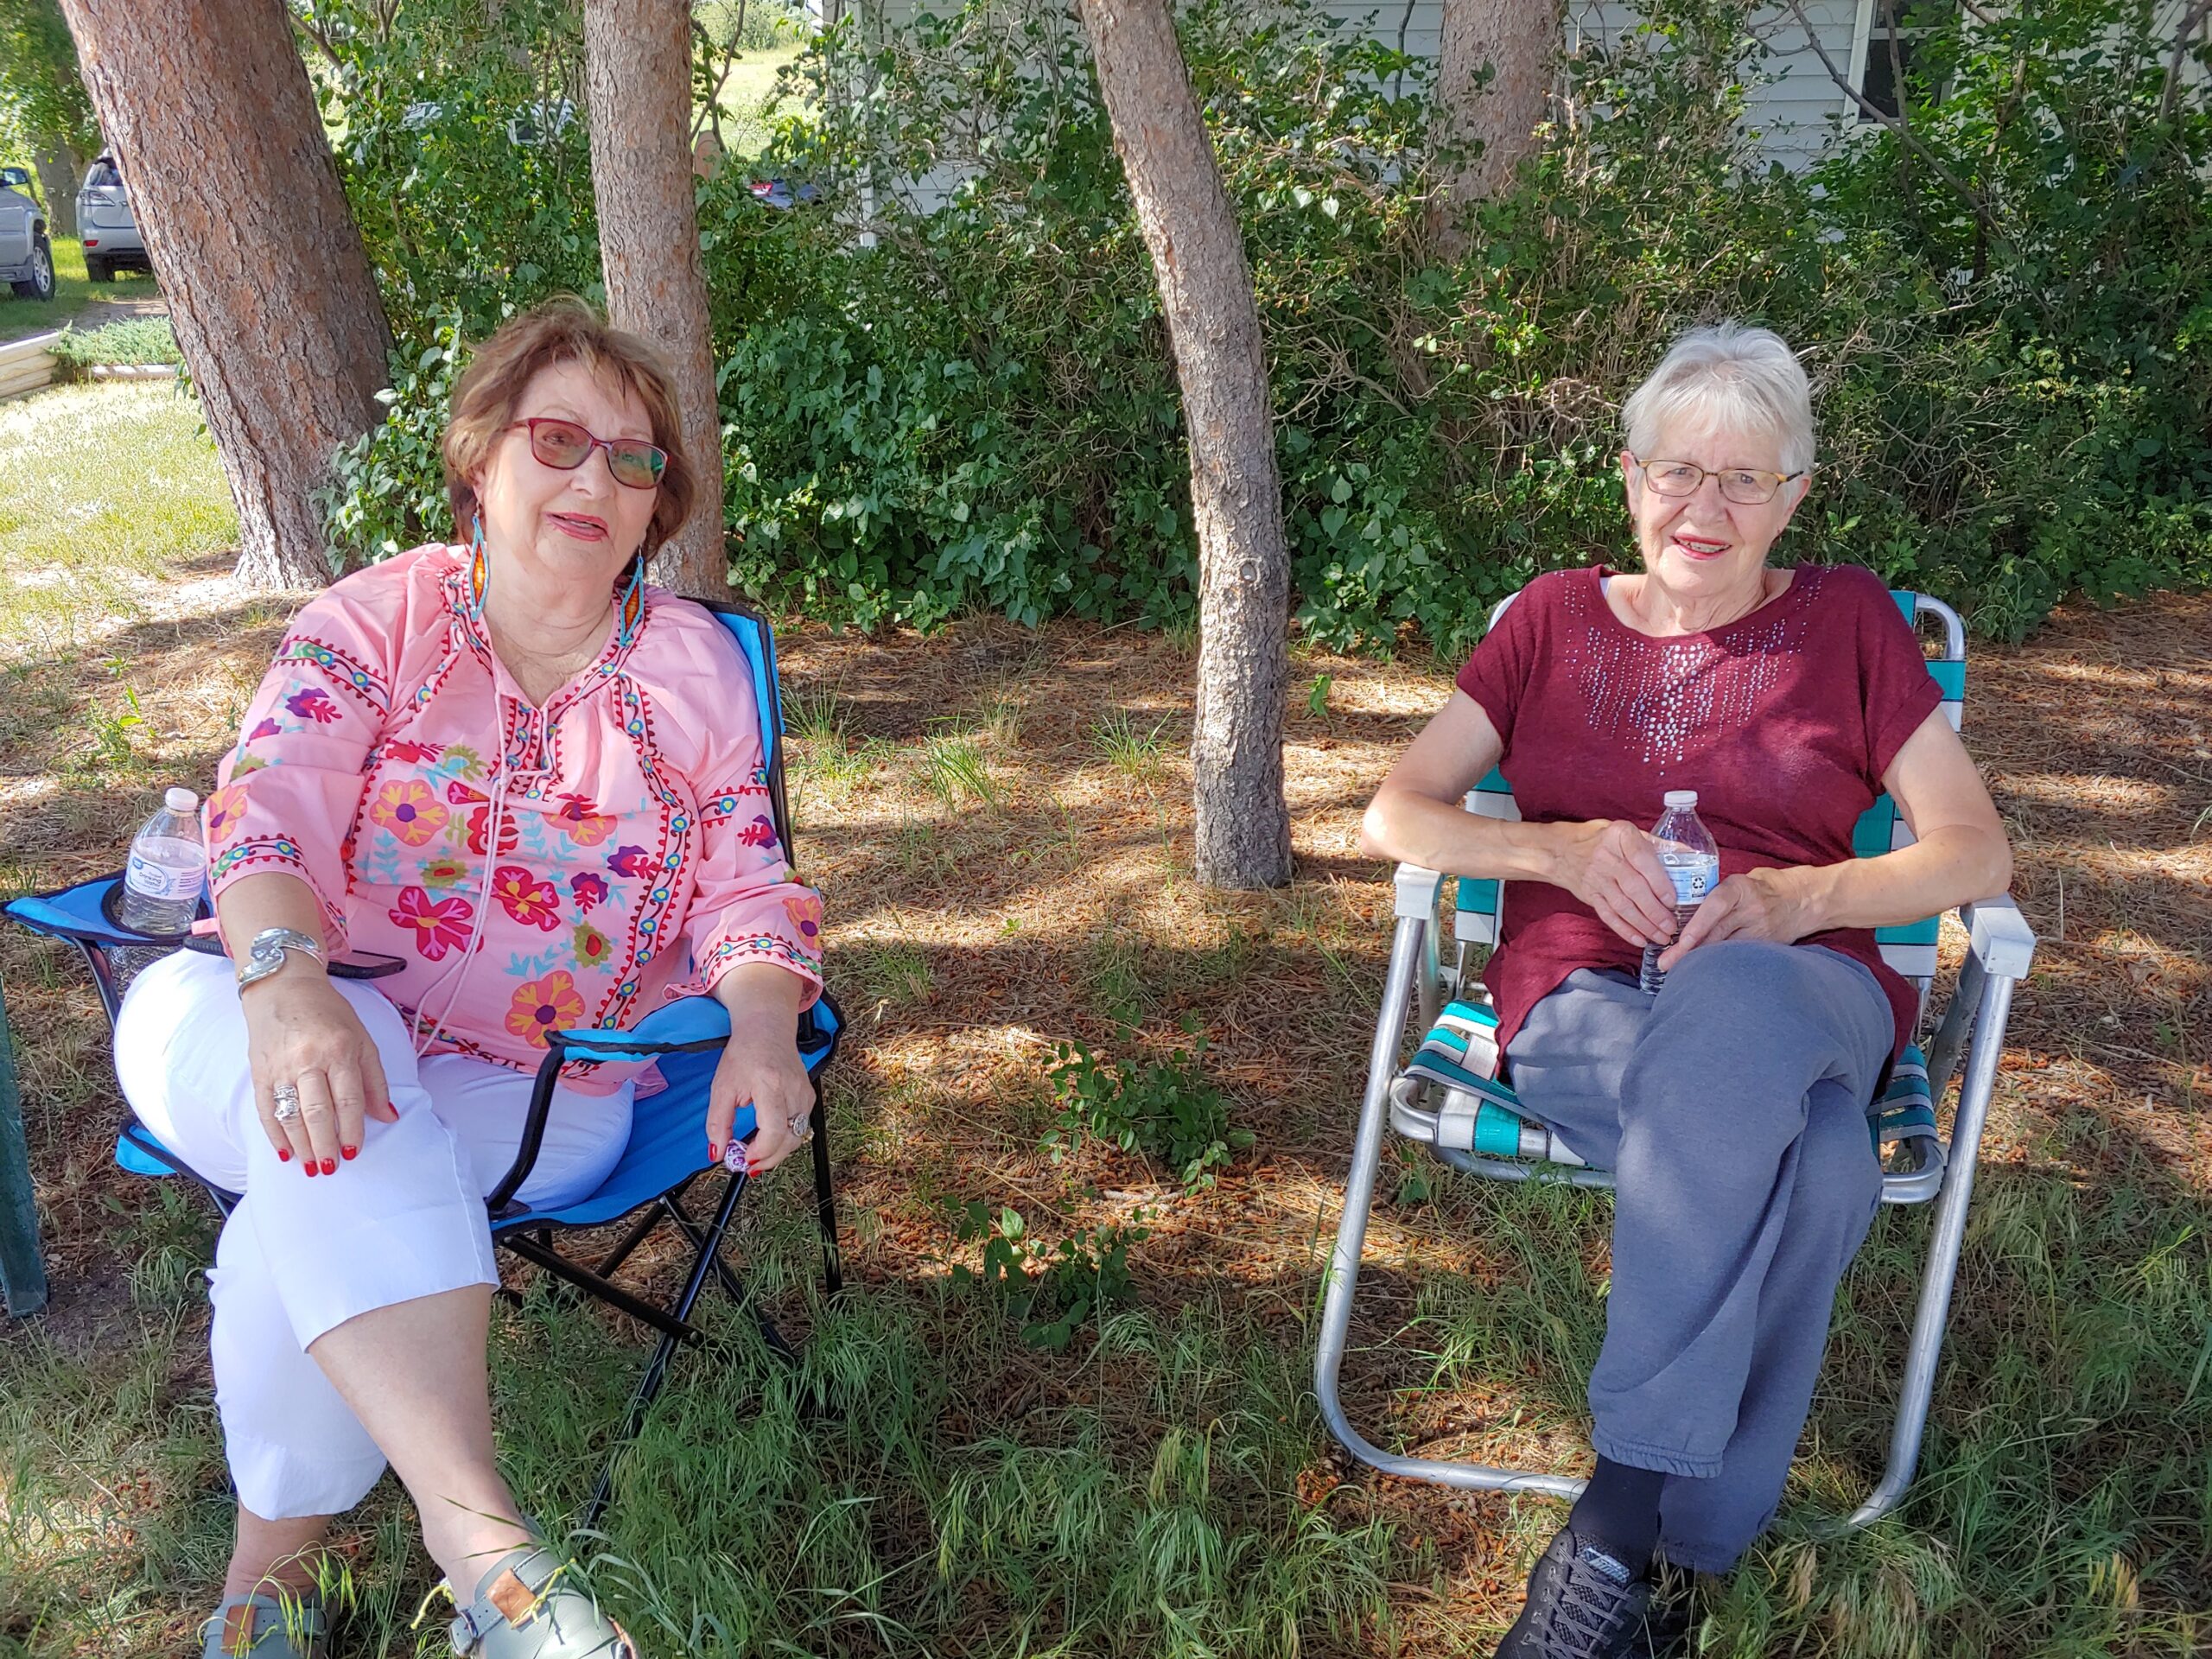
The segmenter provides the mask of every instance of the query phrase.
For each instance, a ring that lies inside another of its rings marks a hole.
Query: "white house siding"
[[[1770,50],[1763,67],[1764,79],[1750,98],[1747,118],[1766,154],[1796,169],[1809,164],[1827,145],[1838,117],[1856,117],[1855,106],[1830,75],[1789,7],[1774,4],[1756,16],[1754,28]],[[1433,58],[1440,51],[1443,0],[1323,0],[1322,10],[1344,28],[1365,27],[1377,39],[1416,56]],[[1834,66],[1859,86],[1876,0],[1802,0],[1806,21]],[[1640,13],[1629,0],[1567,0],[1565,45],[1572,52],[1589,44],[1615,47],[1634,34]],[[905,22],[931,0],[805,0],[809,13],[819,22],[853,13],[890,27]],[[2166,41],[2193,0],[2156,0],[2154,16]],[[940,200],[954,181],[950,172],[925,181],[913,199],[919,204]],[[2191,86],[2205,78],[2193,60],[2184,71]],[[2200,22],[2200,34],[2212,30],[2212,18]]]
[[[1747,117],[1767,153],[1793,168],[1807,165],[1828,138],[1831,118],[1844,109],[1845,97],[1808,44],[1806,31],[1784,6],[1762,12],[1754,27],[1772,52],[1764,68],[1774,79],[1754,91]],[[1366,27],[1374,38],[1414,55],[1433,58],[1440,53],[1443,0],[1324,0],[1323,9],[1346,27]],[[1587,44],[1614,47],[1634,32],[1640,16],[1637,7],[1620,0],[1567,0],[1565,44],[1573,52]],[[1874,0],[1805,0],[1805,16],[1840,70],[1853,70],[1855,42],[1862,41]]]
[[[1763,151],[1793,168],[1808,165],[1827,143],[1834,118],[1844,110],[1847,100],[1809,42],[1807,29],[1786,7],[1770,7],[1755,16],[1753,28],[1770,52],[1759,68],[1764,79],[1748,99],[1747,124],[1760,135]],[[1805,19],[1839,70],[1854,73],[1854,48],[1865,37],[1865,23],[1873,0],[1802,0]],[[1615,47],[1638,27],[1638,10],[1618,0],[1569,0],[1567,27],[1570,51],[1586,41],[1605,47]]]

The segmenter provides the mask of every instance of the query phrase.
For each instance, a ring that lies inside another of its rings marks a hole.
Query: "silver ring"
[[[272,1094],[276,1104],[272,1115],[276,1122],[289,1124],[301,1116],[300,1095],[296,1084],[278,1084],[272,1088]]]
[[[800,1141],[804,1141],[813,1134],[809,1114],[801,1114],[787,1119],[787,1128],[791,1135]]]

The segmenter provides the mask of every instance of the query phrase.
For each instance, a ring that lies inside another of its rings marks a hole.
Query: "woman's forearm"
[[[1457,803],[1438,800],[1408,790],[1386,788],[1370,803],[1362,821],[1362,852],[1454,874],[1504,880],[1555,880],[1565,842],[1585,828],[1580,824],[1523,823],[1488,818],[1469,811]]]
[[[1800,901],[1806,924],[1798,936],[1838,928],[1868,928],[1911,924],[1963,904],[2002,894],[2009,883],[2012,855],[2002,833],[1972,824],[1939,827],[1910,848],[1824,867],[1806,867],[1790,874],[1801,885]]]
[[[232,958],[242,961],[249,943],[260,932],[270,927],[289,927],[308,935],[328,950],[323,909],[313,889],[302,878],[282,870],[269,870],[242,877],[226,887],[214,906],[219,931]]]
[[[810,986],[801,976],[767,961],[741,962],[728,969],[715,985],[713,995],[730,1014],[734,1029],[741,1024],[766,1022],[788,1036],[796,1037],[798,1016]]]

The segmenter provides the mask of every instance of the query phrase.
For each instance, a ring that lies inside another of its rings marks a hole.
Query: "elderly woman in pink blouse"
[[[425,1544],[465,1609],[466,1651],[494,1656],[624,1654],[629,1646],[530,1535],[495,1465],[485,1354],[494,1260],[482,1198],[512,1163],[549,1029],[627,1027],[674,997],[706,992],[728,1007],[732,1027],[700,1129],[703,1153],[721,1155],[741,1104],[754,1103],[760,1129],[742,1154],[753,1173],[772,1169],[804,1139],[812,1095],[794,1039],[798,1016],[819,992],[819,899],[794,881],[773,830],[749,675],[737,647],[707,611],[643,582],[643,562],[684,521],[695,494],[670,376],[652,349],[568,299],[511,321],[479,350],[456,390],[443,452],[461,545],[426,545],[347,576],[304,607],[285,635],[207,808],[215,912],[231,959],[178,952],[134,982],[117,1027],[118,1070],[133,1109],[197,1172],[245,1195],[224,1229],[213,1277],[215,1389],[238,1502],[236,1546],[207,1652],[316,1653],[321,1616],[279,1603],[312,1586],[317,1541],[391,1465],[417,1503]],[[636,1068],[601,1064],[566,1073],[524,1202],[552,1208],[593,1191],[626,1145]],[[326,977],[327,960],[349,950],[397,956],[405,969],[374,983]]]

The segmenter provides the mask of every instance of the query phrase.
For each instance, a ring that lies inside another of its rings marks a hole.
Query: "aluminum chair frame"
[[[1437,913],[1443,874],[1407,864],[1395,870],[1393,942],[1339,1225],[1332,1249],[1316,1352],[1314,1391],[1332,1435],[1356,1458],[1381,1472],[1460,1490],[1540,1494],[1572,1501],[1587,1481],[1556,1472],[1396,1453],[1373,1444],[1351,1421],[1339,1395],[1354,1297],[1388,1128],[1422,1142],[1450,1166],[1491,1180],[1558,1180],[1585,1187],[1611,1187],[1611,1173],[1589,1167],[1516,1163],[1434,1146],[1434,1116],[1392,1098],[1411,1018],[1419,1015],[1415,1040],[1433,1024],[1459,976],[1444,968]],[[1948,1320],[1984,1127],[1993,1093],[2014,988],[2031,967],[2036,938],[2008,895],[1959,908],[1970,943],[1960,980],[1926,1049],[1930,1096],[1939,1107],[1955,1075],[1961,1084],[1950,1139],[1922,1154],[1913,1166],[1885,1175],[1882,1200],[1893,1205],[1935,1202],[1936,1211],[1885,1468],[1871,1495],[1834,1529],[1843,1532],[1867,1526],[1897,1508],[1916,1470]],[[1944,624],[1947,662],[1964,663],[1964,630],[1948,606],[1915,594],[1915,616],[1935,616]]]

